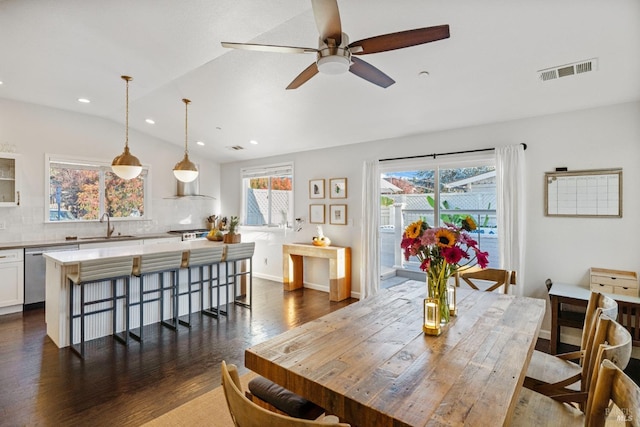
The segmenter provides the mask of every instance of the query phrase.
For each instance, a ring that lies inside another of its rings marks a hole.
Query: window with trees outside
[[[147,196],[148,167],[143,167],[142,173],[136,178],[129,180],[123,180],[113,173],[109,164],[92,161],[70,160],[48,156],[47,166],[48,174],[46,200],[45,222],[74,221],[92,221],[99,220],[105,212],[109,217],[117,219],[145,219],[149,216],[146,204]]]
[[[415,159],[409,166],[396,165],[385,169],[381,164],[381,205],[380,209],[381,239],[381,267],[386,268],[395,268],[400,264],[404,269],[419,270],[419,262],[415,259],[405,260],[396,253],[400,248],[395,225],[400,223],[402,228],[419,219],[423,219],[431,226],[439,226],[451,223],[460,226],[461,220],[468,215],[472,216],[478,226],[473,237],[478,241],[481,250],[489,253],[489,267],[500,268],[497,234],[495,160],[491,158],[463,162],[440,159],[424,161],[423,165],[417,164]]]
[[[243,193],[242,208],[242,225],[249,226],[289,227],[293,222],[293,163],[242,169],[241,172]]]

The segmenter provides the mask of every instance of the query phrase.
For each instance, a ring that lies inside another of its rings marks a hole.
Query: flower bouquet
[[[406,227],[401,244],[406,261],[411,256],[416,256],[421,263],[419,268],[427,273],[427,279],[428,297],[440,300],[441,320],[446,323],[449,321],[449,308],[447,300],[447,280],[462,267],[471,264],[475,259],[482,269],[488,265],[488,253],[481,251],[478,247],[478,242],[472,238],[469,232],[476,229],[475,220],[468,216],[462,220],[460,227],[449,223],[442,227],[431,227],[421,219]]]

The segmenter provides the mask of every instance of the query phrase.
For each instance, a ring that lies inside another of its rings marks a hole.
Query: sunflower
[[[466,218],[462,220],[462,226],[461,228],[467,231],[471,231],[476,230],[477,226],[474,220],[471,216],[467,216]]]
[[[443,228],[441,228],[435,232],[435,238],[437,246],[444,248],[452,247],[456,241],[456,235],[450,230]]]
[[[421,232],[422,224],[422,220],[419,220],[407,226],[407,227],[405,231],[407,237],[413,239],[414,239],[420,236]]]

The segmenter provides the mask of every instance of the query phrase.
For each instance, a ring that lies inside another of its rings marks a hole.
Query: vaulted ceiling
[[[125,87],[120,75],[134,76],[130,86],[130,127],[178,145],[184,144],[184,98],[189,98],[189,151],[221,163],[293,152],[567,111],[640,99],[640,3],[636,0],[525,0],[447,1],[425,0],[338,0],[343,31],[353,40],[409,29],[449,24],[451,38],[414,47],[365,56],[367,61],[397,81],[385,90],[349,73],[337,75],[319,74],[296,90],[284,90],[295,77],[315,60],[315,56],[231,50],[221,47],[221,41],[316,47],[318,34],[310,0],[109,0],[0,0],[0,98],[12,99],[101,117],[124,124]],[[595,58],[594,71],[541,82],[537,71]],[[92,100],[88,105],[77,102],[80,96]],[[122,147],[122,141],[113,141],[115,153]],[[146,124],[145,118],[154,119],[155,125]]]

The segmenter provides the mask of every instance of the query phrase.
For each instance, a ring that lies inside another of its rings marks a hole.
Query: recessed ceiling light
[[[145,120],[146,123],[151,124],[155,124],[155,121],[152,119],[149,118]]]
[[[196,144],[200,146],[204,146],[206,144],[202,141],[196,141]]]
[[[91,101],[89,99],[85,98],[78,98],[77,101],[81,103],[90,103]]]
[[[4,84],[3,83],[3,81],[0,81],[0,85]]]
[[[259,143],[255,140],[250,140],[250,142],[249,140],[250,144],[256,145]]]

